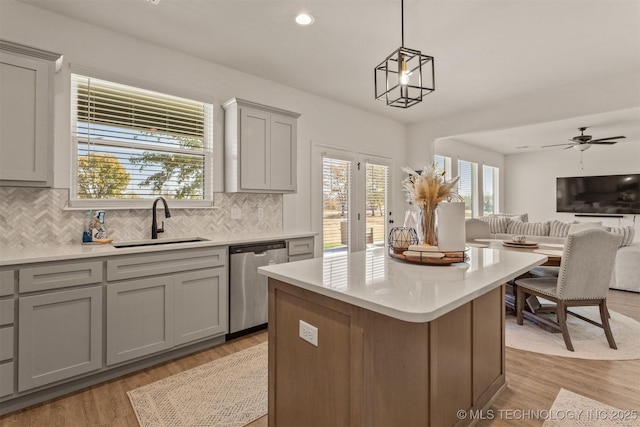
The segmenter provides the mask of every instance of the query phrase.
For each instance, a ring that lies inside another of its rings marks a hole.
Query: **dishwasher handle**
[[[229,246],[229,251],[230,255],[244,253],[252,252],[258,254],[263,253],[267,251],[279,249],[286,249],[287,245],[285,241],[275,241],[271,242],[268,242],[252,244],[233,246]]]

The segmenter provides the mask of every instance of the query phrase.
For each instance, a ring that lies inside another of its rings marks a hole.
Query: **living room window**
[[[161,196],[178,206],[211,206],[213,198],[212,183],[213,105],[198,101],[78,74],[71,74],[72,131],[74,160],[70,205],[76,207],[124,207],[149,206],[149,200]]]
[[[450,180],[452,176],[451,158],[446,156],[436,155],[434,157],[434,162],[440,169],[445,171],[445,178],[446,180]]]
[[[485,216],[493,214],[498,212],[498,199],[499,169],[491,166],[483,165],[483,211],[482,215]]]
[[[475,217],[477,194],[476,186],[477,176],[477,163],[475,163],[463,160],[458,160],[458,173],[460,178],[458,182],[458,193],[462,198],[465,203],[465,217],[470,218]]]

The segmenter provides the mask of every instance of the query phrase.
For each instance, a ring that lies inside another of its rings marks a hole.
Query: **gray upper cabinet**
[[[300,114],[239,99],[234,97],[223,105],[225,112],[225,192],[272,193],[291,193],[297,190],[297,119]]]
[[[18,186],[25,185],[32,186],[51,187],[53,178],[53,130],[53,100],[52,91],[55,62],[59,59],[60,55],[0,40],[0,185],[9,186]]]

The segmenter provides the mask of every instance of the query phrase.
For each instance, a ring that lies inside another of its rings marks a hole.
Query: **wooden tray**
[[[523,243],[508,241],[504,241],[502,246],[517,248],[524,248],[533,249],[538,248],[538,243],[534,242],[523,242]]]
[[[400,253],[395,253],[393,250],[389,250],[389,255],[394,258],[403,260],[409,262],[418,264],[431,265],[442,265],[447,266],[456,263],[464,262],[467,258],[463,252],[447,253],[445,257],[441,258],[427,257],[408,257]]]

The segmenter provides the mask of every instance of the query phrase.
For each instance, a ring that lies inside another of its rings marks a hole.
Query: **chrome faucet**
[[[160,228],[157,227],[157,219],[156,208],[158,201],[162,201],[164,206],[165,218],[170,218],[171,214],[168,205],[166,201],[163,197],[158,197],[153,201],[152,212],[152,222],[151,235],[151,239],[158,239],[158,233],[164,232],[164,220]]]

